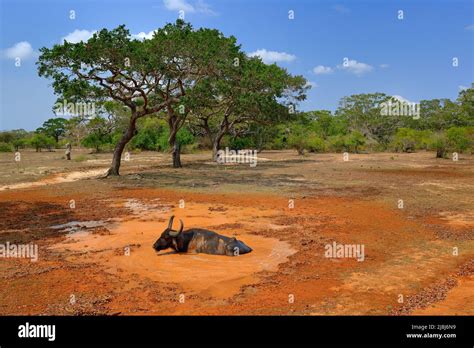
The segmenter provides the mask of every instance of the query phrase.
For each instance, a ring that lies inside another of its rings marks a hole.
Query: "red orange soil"
[[[444,215],[422,215],[423,210],[410,213],[398,209],[384,197],[373,199],[349,192],[344,196],[313,193],[311,189],[301,194],[288,194],[284,191],[264,192],[247,192],[167,189],[154,187],[136,188],[125,177],[118,180],[85,180],[19,190],[6,190],[0,193],[0,206],[9,218],[0,222],[2,244],[5,240],[23,242],[33,239],[38,243],[40,256],[38,262],[16,259],[0,259],[0,272],[3,286],[0,290],[0,314],[163,314],[167,315],[276,314],[312,315],[425,313],[473,315],[473,306],[466,306],[466,301],[472,301],[473,285],[472,275],[455,273],[474,258],[474,244],[469,226],[451,225]],[[201,255],[180,255],[165,251],[158,254],[150,247],[164,229],[171,213],[184,220],[186,228],[203,227],[243,240],[255,250],[251,253],[237,257]],[[324,246],[334,241],[342,244],[365,244],[365,260],[326,258]],[[49,227],[73,221],[102,221],[106,225],[68,234]],[[422,294],[439,291],[433,285],[451,277],[457,283],[432,301]],[[295,209],[288,209],[288,199],[295,198]],[[68,203],[75,199],[76,208],[71,210]],[[398,303],[399,295],[404,295],[405,303]],[[185,201],[185,209],[178,207],[181,199]],[[459,255],[453,256],[453,248],[459,249]],[[423,297],[421,302],[411,301]]]

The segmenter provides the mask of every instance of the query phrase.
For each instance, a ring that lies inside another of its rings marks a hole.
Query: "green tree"
[[[288,145],[292,148],[296,149],[299,155],[304,155],[304,151],[308,148],[309,144],[309,133],[307,129],[303,126],[299,124],[294,124],[291,128],[289,133],[288,140]]]
[[[295,108],[297,103],[306,98],[307,82],[302,76],[293,76],[275,64],[269,65],[264,64],[260,58],[251,58],[241,55],[239,59],[238,68],[227,69],[228,79],[219,78],[206,80],[201,83],[196,91],[196,96],[205,96],[196,98],[201,103],[195,103],[191,111],[193,114],[192,127],[199,128],[203,134],[207,136],[212,146],[214,160],[224,137],[229,134],[233,137],[245,136],[251,134],[253,125],[268,127],[289,119],[296,115]]]
[[[459,119],[462,121],[457,126],[474,126],[474,82],[470,88],[465,89],[460,92],[457,101],[459,104]]]
[[[5,143],[10,145],[12,146],[8,146],[9,147],[13,146],[13,147],[16,152],[20,148],[26,146],[28,142],[29,132],[23,129],[17,129],[15,130],[0,132],[0,142]],[[5,148],[7,148],[7,147],[6,145]]]
[[[448,150],[448,143],[445,132],[437,132],[432,134],[432,136],[430,140],[430,149],[432,149],[436,151],[436,158],[446,158]]]
[[[12,145],[10,143],[2,142],[0,140],[0,152],[11,152],[13,149]]]
[[[447,141],[450,148],[451,149],[458,152],[463,152],[470,148],[472,139],[471,141],[469,134],[469,131],[467,127],[450,127],[446,132]]]
[[[353,131],[348,135],[346,137],[346,143],[349,150],[355,153],[358,153],[361,147],[366,144],[366,139],[361,133],[357,131]]]
[[[290,125],[288,139],[288,145],[292,148],[296,149],[299,155],[303,155],[305,150],[313,152],[323,152],[326,148],[324,140],[306,126],[295,122]]]
[[[445,98],[446,99],[420,100],[420,119],[413,125],[409,125],[413,128],[428,130],[439,131],[445,130],[453,126],[462,126],[466,125],[466,120],[463,118],[459,108],[459,104],[450,100]]]
[[[194,30],[188,25],[179,31],[171,27],[165,27],[163,34],[163,40],[168,48],[170,55],[182,61],[181,66],[195,65],[195,69],[191,70],[183,76],[182,89],[185,95],[179,103],[169,103],[163,114],[169,126],[169,136],[168,143],[171,149],[173,161],[173,167],[181,167],[180,151],[182,144],[177,136],[178,132],[188,121],[196,116],[198,107],[206,104],[211,96],[210,92],[205,89],[210,85],[209,81],[227,81],[233,79],[235,72],[239,70],[239,64],[235,64],[246,57],[236,42],[235,36],[227,37],[217,30],[205,29]],[[183,71],[180,66],[178,71]]]
[[[86,147],[94,148],[96,152],[100,152],[103,145],[110,143],[112,138],[111,135],[113,127],[107,120],[101,117],[97,116],[89,120],[86,126],[88,132],[86,136],[82,140],[81,144]]]
[[[51,118],[46,121],[45,121],[41,127],[37,129],[37,133],[38,132],[42,133],[49,137],[51,137],[55,140],[56,144],[59,142],[59,138],[65,134],[67,129],[67,120],[64,118]]]
[[[106,101],[114,101],[129,109],[128,125],[115,147],[111,167],[106,175],[119,175],[122,154],[125,147],[135,134],[138,119],[167,109],[169,113],[173,106],[180,103],[187,91],[195,85],[197,81],[212,74],[214,54],[218,48],[209,49],[207,35],[211,35],[208,30],[193,31],[190,25],[178,19],[175,24],[168,24],[156,31],[152,38],[141,41],[132,38],[129,31],[122,25],[112,30],[103,29],[94,34],[87,42],[71,43],[65,41],[61,44],[48,48],[43,47],[37,64],[39,75],[53,80],[54,91],[63,99],[74,102],[80,101],[95,102],[100,104]],[[219,36],[218,31],[213,31],[212,35]]]
[[[66,128],[65,137],[66,138],[75,145],[79,145],[82,141],[83,138],[87,135],[87,131],[86,127],[87,119],[82,116],[73,116],[67,120],[65,127]]]
[[[392,142],[392,146],[397,152],[401,151],[402,152],[414,152],[416,149],[416,145],[417,141],[416,136],[416,131],[412,129],[408,128],[399,128],[396,133]]]
[[[394,136],[392,141],[391,146],[395,151],[408,152],[413,152],[419,149],[427,149],[430,143],[430,139],[432,136],[432,132],[427,130],[419,130],[408,128],[399,128]]]
[[[161,142],[164,140],[167,144],[167,138],[169,134],[168,126],[165,120],[163,120],[157,117],[150,117],[142,120],[138,125],[138,134],[132,139],[131,145],[133,148],[137,148],[143,150],[163,150]],[[164,147],[168,149],[168,144]]]
[[[50,152],[52,147],[53,147],[55,143],[55,139],[46,135],[42,133],[35,133],[29,140],[29,144],[36,149],[36,152],[41,152],[42,149],[47,148]]]
[[[374,93],[372,94],[360,94],[348,96],[341,99],[339,107],[336,111],[336,115],[346,120],[348,127],[351,131],[358,131],[365,137],[376,141],[385,147],[389,142],[391,137],[395,131],[401,124],[401,120],[400,116],[392,115],[384,115],[382,112],[382,103],[393,101],[393,97],[387,95],[382,93]]]

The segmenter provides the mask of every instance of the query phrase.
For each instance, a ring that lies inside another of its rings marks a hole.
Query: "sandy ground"
[[[272,151],[259,154],[262,159],[254,169],[247,164],[219,166],[209,161],[209,153],[183,154],[183,169],[171,169],[169,155],[149,152],[132,154],[130,161],[124,162],[120,178],[99,179],[110,160],[110,154],[91,154],[75,151],[72,161],[65,161],[60,152],[23,152],[21,162],[15,162],[12,154],[0,154],[0,243],[37,244],[39,249],[38,261],[21,258],[0,258],[0,314],[116,315],[121,314],[210,315],[221,314],[244,315],[327,315],[474,314],[474,255],[474,156],[462,155],[458,162],[433,158],[433,153],[400,154],[351,154],[347,163],[340,154],[312,154],[302,157],[291,151]],[[166,226],[171,213],[184,220],[185,228],[202,227],[240,239],[254,249],[252,253],[235,257],[175,253],[168,250],[157,253],[151,247]],[[329,258],[325,256],[326,245],[333,243],[364,245],[364,261],[353,258]]]

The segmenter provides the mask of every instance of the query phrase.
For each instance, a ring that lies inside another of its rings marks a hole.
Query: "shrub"
[[[470,151],[472,155],[474,152],[474,127],[466,127],[466,130],[468,138],[470,142]]]
[[[155,118],[146,118],[142,120],[138,126],[138,133],[131,141],[130,147],[137,148],[143,150],[157,150],[159,146],[160,141],[164,141],[164,139],[159,139],[165,134],[167,127],[166,121]]]
[[[229,148],[238,150],[241,149],[247,149],[254,148],[253,140],[249,137],[234,137],[232,138],[228,138],[226,142],[226,143]]]
[[[149,150],[155,150],[156,148],[156,142],[158,138],[159,134],[157,132],[150,129],[146,129],[146,130],[139,131],[139,133],[133,138],[132,139],[131,143],[131,147],[138,149]]]
[[[73,160],[77,162],[82,162],[87,160],[88,159],[87,156],[80,154],[82,155],[80,155],[73,157]]]
[[[178,141],[180,145],[188,145],[193,143],[194,142],[194,138],[193,134],[186,128],[184,127],[180,129],[177,134],[177,141]]]
[[[326,144],[323,139],[313,134],[314,135],[310,135],[309,139],[307,141],[307,147],[310,152],[321,153],[319,152],[324,152],[326,149]]]
[[[269,142],[266,147],[269,149],[278,150],[280,150],[288,148],[288,139],[290,128],[286,125],[283,124],[276,127],[276,131],[274,137],[270,138]]]
[[[416,145],[417,141],[416,136],[416,131],[412,129],[408,128],[399,128],[396,133],[392,141],[391,146],[396,152],[414,152],[416,149]]]
[[[81,142],[81,144],[85,147],[90,148],[94,148],[96,152],[100,152],[103,145],[104,145],[110,142],[111,137],[108,135],[104,135],[97,132],[95,132],[88,134]]]
[[[0,142],[0,152],[11,152],[13,151],[13,147],[12,145],[5,142]]]
[[[328,137],[327,143],[330,151],[335,152],[341,152],[346,151],[358,153],[362,147],[366,144],[367,140],[359,131],[354,131],[347,135],[337,135]]]
[[[176,136],[177,141],[181,146],[181,152],[185,151],[184,146],[188,145],[193,143],[195,138],[192,134],[188,129],[183,127],[178,132]],[[169,134],[169,129],[166,128],[160,135],[157,139],[155,149],[159,151],[167,151],[170,147],[168,142]]]
[[[37,152],[39,152],[44,148],[46,148],[51,151],[52,147],[56,144],[55,139],[40,133],[35,133],[28,141],[31,146],[35,148]]]
[[[432,133],[429,131],[421,131],[409,128],[399,128],[394,136],[390,145],[391,148],[397,152],[413,152],[419,149],[425,149],[429,148],[430,144],[430,138],[432,137]]]
[[[449,146],[453,151],[462,152],[466,151],[471,145],[471,140],[469,136],[468,127],[452,127],[447,130],[446,134],[447,140]]]
[[[446,158],[447,156],[448,148],[448,144],[446,136],[443,132],[437,132],[439,133],[434,133],[431,138],[430,145],[430,149],[435,150],[436,152],[436,158]]]
[[[24,138],[20,138],[12,141],[12,144],[14,148],[16,151],[27,146],[28,144],[28,139]]]
[[[357,131],[354,131],[344,138],[345,140],[345,144],[347,149],[352,152],[358,153],[361,147],[366,144],[366,139],[361,133]]]
[[[337,152],[341,152],[346,151],[345,135],[335,135],[333,136],[328,137],[328,142],[330,151]]]
[[[290,130],[287,140],[290,147],[296,149],[299,155],[303,155],[305,150],[309,149],[309,133],[305,127],[301,125],[297,124],[293,124]]]

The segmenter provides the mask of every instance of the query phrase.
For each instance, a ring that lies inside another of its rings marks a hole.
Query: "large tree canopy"
[[[257,124],[270,125],[284,120],[295,111],[296,104],[300,101],[305,99],[308,86],[306,80],[301,76],[292,76],[285,70],[275,65],[265,65],[260,58],[253,58],[241,56],[238,62],[238,69],[229,70],[228,78],[213,78],[205,80],[197,86],[192,110],[193,116],[191,120],[193,127],[200,129],[202,134],[207,136],[212,145],[214,158],[224,135],[231,133],[235,136],[244,134],[250,130],[252,125]]]
[[[51,118],[44,122],[42,126],[37,129],[37,132],[42,133],[50,137],[54,138],[56,143],[58,143],[60,137],[64,135],[66,131],[67,120],[63,118]]]
[[[359,131],[367,138],[378,142],[382,144],[387,144],[392,134],[400,125],[400,116],[387,116],[382,113],[382,104],[394,100],[394,98],[383,93],[373,93],[371,94],[360,94],[348,96],[341,99],[340,104],[335,113],[346,121],[351,131]]]
[[[131,38],[129,31],[123,25],[112,30],[102,29],[86,42],[70,43],[66,41],[51,48],[42,48],[38,63],[39,75],[52,79],[55,93],[69,102],[93,101],[99,104],[108,100],[115,100],[130,109],[129,125],[115,148],[109,175],[118,175],[122,153],[126,145],[136,133],[136,123],[139,118],[167,110],[171,130],[176,129],[180,118],[173,116],[173,106],[185,101],[183,97],[201,80],[213,76],[222,76],[222,70],[232,64],[232,58],[238,55],[240,50],[234,37],[226,38],[217,30],[204,29],[194,30],[191,25],[178,19],[175,24],[168,24],[156,31],[151,39],[139,40]],[[174,142],[176,132],[170,132],[170,142]]]

